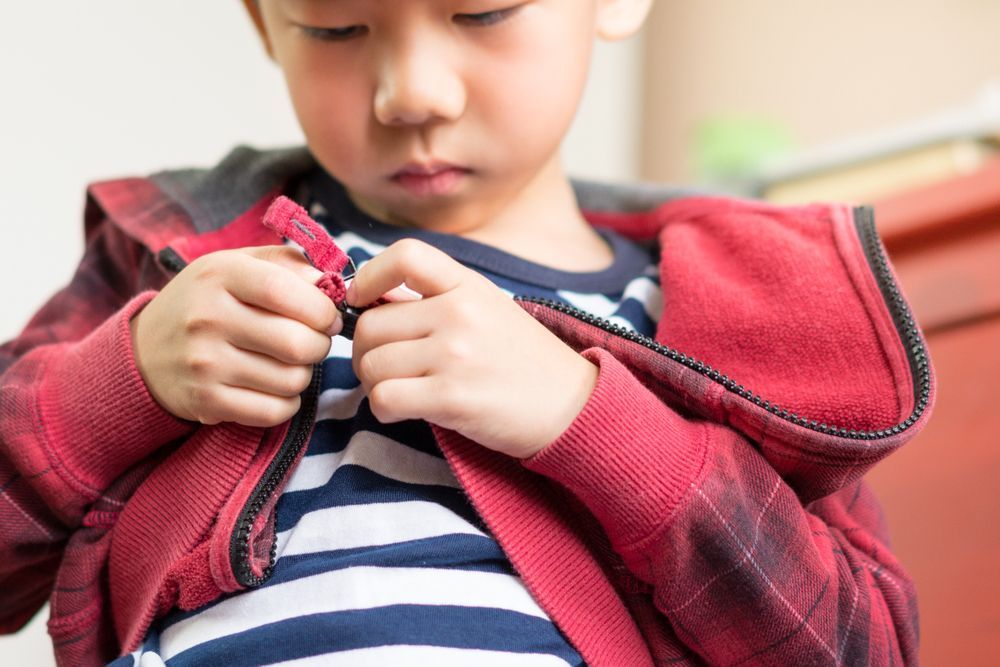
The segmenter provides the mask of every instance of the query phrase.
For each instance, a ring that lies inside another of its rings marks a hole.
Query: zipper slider
[[[339,335],[349,340],[353,340],[356,324],[359,317],[368,308],[357,308],[349,306],[343,301],[338,307],[341,313],[343,322],[343,327]]]
[[[346,298],[337,303],[337,308],[341,312],[343,321],[343,327],[339,335],[349,340],[353,340],[353,338],[358,318],[369,309],[391,302],[383,296],[367,306],[359,307],[349,306],[346,301]],[[347,259],[347,264],[342,275],[346,291],[347,283],[352,280],[356,275],[358,270],[352,258],[348,254]]]
[[[356,308],[348,305],[345,298],[336,306],[342,315],[343,323],[343,327],[339,335],[349,340],[352,340],[358,318],[367,308]],[[347,254],[347,263],[342,274],[346,293],[346,285],[357,275],[357,267],[352,258]]]

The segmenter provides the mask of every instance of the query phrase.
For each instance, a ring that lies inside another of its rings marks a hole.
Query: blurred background
[[[888,514],[895,551],[917,580],[920,596],[924,665],[988,665],[1000,660],[1000,579],[993,573],[1000,556],[1000,391],[1000,99],[1000,4],[992,0],[892,0],[822,3],[791,0],[659,0],[642,36],[596,50],[591,85],[564,153],[573,174],[595,179],[660,181],[786,203],[831,199],[874,204],[881,233],[918,319],[927,334],[939,381],[938,407],[927,431],[869,475]],[[302,142],[278,72],[267,62],[239,2],[136,3],[125,0],[53,3],[17,3],[0,23],[0,85],[5,94],[0,113],[0,339],[12,338],[46,297],[68,280],[82,251],[81,216],[85,183],[180,166],[212,165],[238,142],[270,147]],[[22,634],[0,639],[0,665],[53,665],[42,612]]]

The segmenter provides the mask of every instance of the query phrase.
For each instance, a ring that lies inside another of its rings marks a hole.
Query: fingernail
[[[345,299],[349,305],[356,305],[354,301],[356,297],[356,292],[355,283],[352,281],[348,286],[345,297]]]

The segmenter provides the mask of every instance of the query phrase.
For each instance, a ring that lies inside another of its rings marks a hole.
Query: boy
[[[51,632],[60,664],[245,664],[858,664],[916,660],[916,611],[911,584],[886,547],[876,505],[859,476],[926,422],[933,391],[926,355],[864,209],[830,206],[781,208],[727,199],[687,198],[638,213],[625,192],[572,190],[557,151],[578,102],[594,37],[620,39],[640,28],[649,0],[413,0],[246,0],[268,52],[282,69],[310,150],[263,154],[240,149],[213,171],[176,173],[93,186],[87,214],[89,248],[74,283],[39,313],[20,338],[4,347],[0,472],[2,500],[0,629],[15,630],[51,597]],[[269,204],[280,193],[296,197],[360,266],[345,303],[362,311],[347,342],[341,310],[315,286],[322,275],[259,224]]]

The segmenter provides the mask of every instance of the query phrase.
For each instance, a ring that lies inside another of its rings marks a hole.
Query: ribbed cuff
[[[156,292],[146,292],[135,297],[122,309],[79,342],[49,359],[39,397],[41,424],[54,457],[62,463],[66,472],[82,493],[101,493],[124,471],[159,447],[193,431],[197,425],[177,418],[163,409],[150,395],[135,364],[129,323],[131,318],[155,296]]]
[[[576,419],[558,439],[537,454],[523,461],[523,465],[560,483],[574,493],[597,517],[616,546],[629,546],[651,535],[669,520],[700,472],[705,460],[707,448],[705,431],[696,424],[686,421],[661,401],[608,352],[597,347],[581,353],[600,368],[598,381],[590,399]]]

